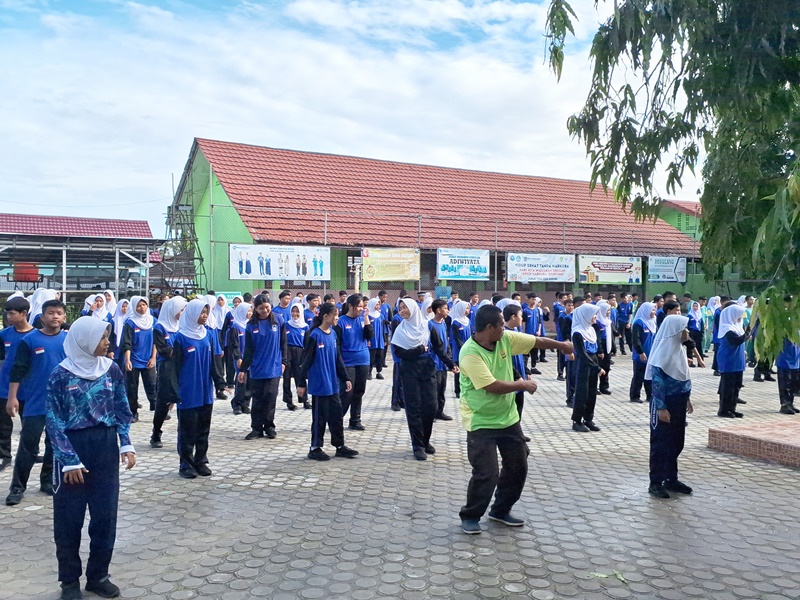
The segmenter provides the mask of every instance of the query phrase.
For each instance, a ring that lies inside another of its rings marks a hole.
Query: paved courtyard
[[[277,411],[278,439],[244,441],[250,417],[232,415],[226,402],[219,402],[214,414],[209,455],[213,477],[188,481],[178,478],[174,419],[166,423],[164,449],[150,450],[148,422],[132,426],[139,464],[123,475],[116,549],[111,574],[125,598],[236,600],[263,597],[278,600],[313,599],[548,598],[800,599],[800,471],[706,449],[707,428],[794,418],[779,414],[776,383],[753,383],[746,373],[742,422],[716,418],[716,383],[709,370],[693,369],[695,414],[691,416],[681,465],[682,479],[695,488],[695,495],[656,501],[647,494],[648,406],[628,403],[627,391],[631,370],[629,357],[618,357],[611,373],[613,395],[599,398],[596,420],[603,432],[586,434],[572,432],[553,358],[544,366],[537,395],[527,396],[523,427],[532,438],[528,482],[514,513],[528,521],[520,530],[486,522],[481,536],[463,535],[457,515],[464,498],[470,469],[465,454],[465,434],[457,421],[436,423],[432,442],[438,450],[434,458],[422,463],[412,458],[403,413],[389,410],[390,378],[368,382],[364,414],[365,432],[347,432],[347,444],[361,451],[361,457],[318,463],[306,459],[311,411]],[[50,499],[38,492],[36,470],[31,491],[20,506],[0,508],[0,599],[58,598]],[[2,493],[8,488],[10,472],[0,474]],[[456,401],[449,399],[448,412],[457,414]]]

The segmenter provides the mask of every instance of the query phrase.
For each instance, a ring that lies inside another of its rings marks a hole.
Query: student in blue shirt
[[[437,413],[435,419],[450,421],[454,418],[445,412],[448,371],[455,371],[455,364],[452,359],[447,322],[449,310],[446,302],[440,298],[432,301],[431,306],[433,317],[427,321],[433,345],[437,345],[440,341],[444,349],[445,361],[434,353],[433,358],[436,370]],[[456,296],[455,301],[459,301]],[[439,338],[437,342],[434,338]]]
[[[598,380],[605,373],[598,363],[597,357],[598,349],[598,342],[596,330],[593,326],[597,319],[597,315],[600,309],[596,305],[585,303],[573,311],[572,340],[574,348],[576,379],[574,403],[572,415],[572,430],[579,432],[600,431],[593,421],[597,394]]]
[[[233,312],[233,320],[228,332],[228,344],[233,355],[236,378],[236,386],[231,405],[234,415],[247,414],[251,413],[250,407],[251,393],[246,377],[244,383],[239,383],[238,378],[245,346],[245,335],[248,321],[252,316],[252,305],[245,301],[238,305]]]
[[[189,302],[180,317],[178,332],[173,335],[172,353],[178,380],[178,452],[180,461],[179,470],[180,477],[192,480],[198,476],[210,476],[212,472],[208,465],[207,453],[215,390],[225,380],[214,357],[222,357],[223,353],[216,330],[206,326],[211,307],[205,300],[197,298]]]
[[[338,294],[339,301],[335,304],[340,311],[340,314],[342,310],[343,312],[348,296],[347,291],[341,289]]]
[[[86,570],[86,590],[107,598],[118,596],[121,590],[109,580],[109,568],[114,547],[119,496],[119,465],[121,461],[129,469],[136,465],[135,451],[128,436],[132,415],[128,401],[125,378],[117,365],[107,355],[111,324],[91,317],[81,317],[73,324],[64,344],[65,359],[50,373],[47,385],[47,431],[52,443],[57,482],[53,502],[53,524],[62,600],[81,599],[79,578],[82,570],[80,554],[81,534],[87,509],[89,513],[90,552]]]
[[[619,341],[619,350],[621,355],[626,355],[626,344],[633,352],[632,339],[632,333],[630,320],[632,315],[633,305],[627,293],[622,293],[617,308],[617,315],[616,324],[617,330],[620,336]]]
[[[350,391],[340,390],[343,417],[349,413],[349,428],[353,430],[365,430],[361,417],[363,398],[366,389],[366,383],[370,368],[369,342],[373,339],[374,330],[365,307],[364,297],[359,294],[352,294],[345,300],[343,313],[334,327],[338,339],[342,355],[352,387]]]
[[[31,470],[39,453],[39,445],[46,421],[46,387],[49,375],[65,356],[63,345],[68,333],[60,328],[65,320],[66,306],[59,300],[50,300],[43,303],[41,318],[42,328],[30,332],[23,337],[18,346],[9,378],[9,388],[6,409],[10,417],[21,414],[22,424],[9,494],[5,501],[7,505],[18,505],[24,496]],[[40,490],[48,495],[53,495],[52,473],[53,469],[51,439],[45,434],[45,450],[40,476]]]
[[[367,306],[367,311],[373,327],[373,336],[369,343],[370,365],[370,371],[367,378],[368,380],[372,379],[372,369],[376,369],[376,379],[383,380],[384,376],[382,375],[385,344],[384,334],[385,328],[385,322],[382,310],[383,307],[379,298],[373,298],[368,301]]]
[[[275,314],[273,315],[283,323],[286,323],[291,317],[290,310],[291,312],[291,292],[288,290],[282,290],[279,295],[279,304],[274,306],[270,303],[271,312]]]
[[[580,306],[583,302],[582,297],[574,300],[570,297],[563,298],[563,307],[559,321],[559,330],[561,339],[556,340],[561,341],[571,340],[572,316],[573,309],[576,302]],[[566,400],[566,404],[569,408],[574,406],[575,379],[574,362],[574,354],[563,355],[565,376],[561,379],[565,381]]]
[[[456,366],[459,364],[459,358],[460,348],[470,339],[472,331],[471,327],[473,306],[463,301],[457,301],[453,307],[451,318],[451,332],[450,340],[452,351],[452,358]],[[454,371],[454,392],[456,398],[460,398],[460,376],[458,371]]]
[[[128,390],[128,396],[133,417],[133,423],[138,422],[138,400],[139,380],[141,376],[151,412],[155,410],[156,392],[156,351],[153,338],[153,331],[154,319],[149,310],[149,301],[144,296],[132,296],[127,318],[123,327],[122,339],[119,350],[123,353],[125,370],[127,374]]]
[[[283,373],[283,398],[290,410],[295,410],[296,406],[292,402],[291,381],[293,377],[296,390],[306,389],[306,382],[300,375],[305,335],[309,331],[310,326],[303,317],[303,306],[297,302],[292,305],[290,313],[291,317],[286,326],[287,351],[286,356],[286,367]],[[298,403],[308,410],[312,408],[306,393],[301,396],[298,390]]]
[[[656,318],[657,304],[644,301],[638,308],[632,323],[632,347],[633,373],[629,393],[629,400],[633,403],[644,403],[641,399],[641,390],[644,385],[647,402],[650,402],[652,389],[651,382],[645,379],[645,372],[648,358],[657,329]]]
[[[120,299],[117,304],[111,318],[112,329],[110,337],[109,354],[109,358],[112,358],[117,363],[121,370],[125,373],[125,367],[124,354],[120,351],[119,346],[122,341],[122,336],[124,328],[124,324],[128,316],[127,314],[130,309],[130,303],[128,299]]]
[[[796,408],[794,404],[795,395],[800,392],[800,346],[788,339],[784,339],[783,349],[776,359],[777,374],[779,398],[780,402],[780,412],[784,414],[793,414],[800,413],[800,409]],[[785,300],[791,303],[791,296],[787,296]]]
[[[519,304],[509,303],[502,306],[505,329],[509,331],[520,332],[523,326],[522,315],[522,309]],[[525,362],[523,354],[512,355],[513,371],[514,381],[521,379],[526,380],[532,379],[526,374],[525,367]],[[520,390],[515,393],[515,402],[520,421],[524,407],[524,391]],[[525,441],[530,442],[531,438],[526,435],[523,435]],[[498,308],[500,307],[500,303],[498,303]],[[563,305],[561,311],[563,314]]]
[[[527,305],[522,308],[522,315],[524,326],[524,333],[536,336],[541,336],[542,328],[542,313],[539,307],[541,302],[536,293],[527,293],[526,298]],[[539,349],[533,349],[530,354],[530,373],[536,375],[542,375],[536,366],[539,358]]]
[[[13,430],[13,420],[5,409],[8,397],[9,379],[17,348],[23,337],[35,329],[27,321],[28,312],[30,308],[29,302],[24,297],[12,297],[6,303],[4,309],[4,322],[5,326],[0,332],[0,376],[0,471],[4,470],[12,461],[11,446],[11,438]]]
[[[718,416],[725,418],[743,418],[743,413],[736,411],[736,406],[739,401],[739,394],[746,365],[745,350],[745,343],[749,337],[749,331],[745,330],[742,321],[746,312],[745,307],[732,303],[721,310],[719,321],[719,329],[718,334],[719,346],[715,356],[721,377],[719,388],[719,407]]]
[[[303,312],[303,319],[309,327],[309,330],[313,325],[313,321],[319,306],[321,303],[321,299],[319,295],[310,292],[306,297],[307,306]]]
[[[390,335],[391,331],[391,323],[394,316],[392,308],[388,300],[388,293],[384,290],[380,290],[378,294],[378,298],[380,301],[380,310],[383,321],[383,338],[384,342],[382,353],[382,360],[381,365],[383,369],[389,368],[386,361]]]
[[[245,334],[245,348],[238,378],[241,384],[245,381],[245,373],[249,380],[252,397],[251,420],[251,432],[244,436],[246,440],[266,437],[273,440],[276,436],[276,430],[274,420],[279,384],[286,365],[286,324],[279,316],[273,313],[271,304],[265,296],[259,294],[254,301],[253,315],[248,323]]]
[[[331,444],[336,448],[335,456],[354,459],[359,453],[345,445],[342,409],[339,394],[344,380],[344,391],[349,392],[352,388],[340,350],[337,336],[333,330],[339,319],[338,310],[334,304],[325,302],[320,308],[313,325],[305,340],[301,376],[308,381],[308,389],[303,391],[312,395],[312,406],[311,446],[307,457],[312,460],[327,461],[331,457],[323,450],[326,425],[329,431]]]
[[[606,395],[611,394],[609,382],[609,375],[611,367],[611,352],[614,344],[612,336],[612,321],[610,317],[611,308],[606,300],[599,300],[595,305],[599,309],[594,327],[597,333],[597,342],[598,346],[597,355],[598,363],[604,373],[598,380],[598,393]]]
[[[173,336],[178,332],[180,315],[187,305],[187,301],[182,296],[175,296],[164,301],[160,309],[158,320],[153,329],[154,344],[157,352],[157,388],[156,401],[150,445],[153,448],[160,448],[164,446],[161,440],[163,423],[169,418],[169,412],[172,406],[178,402],[178,391],[175,365],[172,359],[172,350]]]

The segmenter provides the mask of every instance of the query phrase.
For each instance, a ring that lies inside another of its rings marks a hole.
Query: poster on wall
[[[294,246],[229,244],[230,268],[229,279],[272,280],[283,280],[330,281],[330,248],[322,246]]]
[[[685,283],[687,276],[687,262],[685,257],[670,257],[650,256],[648,259],[648,282],[672,282]]]
[[[411,248],[362,248],[362,280],[367,282],[374,281],[414,281],[420,279],[420,258],[419,249]]]
[[[447,280],[472,280],[489,281],[489,273],[490,252],[486,250],[445,248],[437,250],[437,278]]]
[[[507,281],[526,283],[531,282],[575,282],[576,278],[575,271],[575,255],[539,254],[507,253],[506,258]]]
[[[640,257],[629,257],[594,255],[579,255],[578,260],[579,282],[583,284],[595,285],[618,284],[641,285],[642,281],[642,266]]]

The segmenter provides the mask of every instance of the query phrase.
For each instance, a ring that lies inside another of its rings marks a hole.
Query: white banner
[[[578,259],[579,265],[580,283],[601,285],[606,284],[625,284],[640,285],[642,281],[641,257],[629,257],[598,255],[579,255]]]
[[[489,270],[490,254],[489,250],[481,250],[445,248],[437,250],[437,278],[441,280],[476,280],[489,281]]]
[[[684,257],[670,257],[650,256],[648,259],[648,282],[672,282],[685,283],[687,276],[687,259]]]
[[[230,243],[230,272],[229,279],[272,280],[330,281],[330,248],[317,246],[240,245]]]
[[[506,253],[506,261],[507,281],[511,281],[524,283],[531,282],[575,282],[576,278],[575,271],[575,255],[538,254]]]

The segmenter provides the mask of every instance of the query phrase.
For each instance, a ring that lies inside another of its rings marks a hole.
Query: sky
[[[559,83],[546,64],[545,16],[549,0],[201,0],[195,2],[99,0],[0,0],[0,168],[6,191],[2,212],[117,218],[147,219],[156,238],[166,235],[164,215],[185,166],[194,136],[273,147],[463,168],[584,180],[591,178],[583,147],[567,133],[566,120],[581,108],[590,84],[589,42],[609,8],[601,1],[598,14],[593,0],[572,0],[579,17]]]

